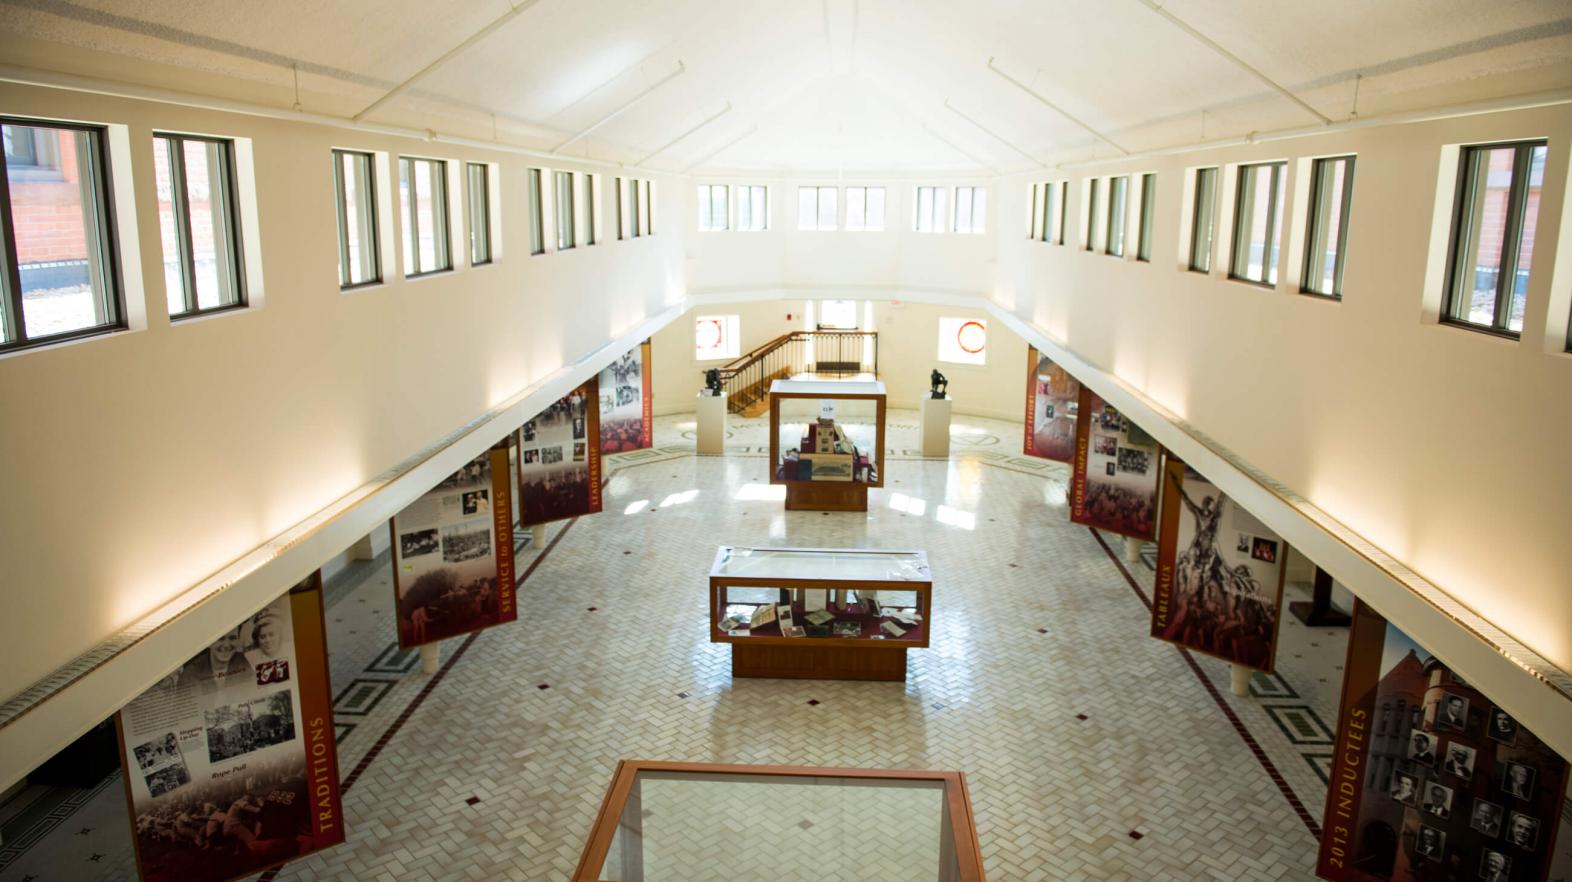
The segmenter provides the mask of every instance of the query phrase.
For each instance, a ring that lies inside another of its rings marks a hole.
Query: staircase
[[[819,376],[839,377],[877,373],[877,331],[799,331],[782,335],[718,368],[722,389],[729,394],[728,411],[748,418],[759,416],[768,412],[770,387],[773,381],[811,372]]]

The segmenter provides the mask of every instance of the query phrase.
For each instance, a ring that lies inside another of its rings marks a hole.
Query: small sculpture
[[[935,368],[932,371],[930,376],[931,388],[931,399],[940,400],[946,398],[948,381],[946,377]]]
[[[718,369],[712,368],[705,371],[706,390],[708,395],[712,397],[719,397],[722,393],[721,382]]]

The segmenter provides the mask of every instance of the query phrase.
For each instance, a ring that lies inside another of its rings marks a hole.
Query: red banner
[[[651,342],[647,340],[606,367],[599,375],[601,451],[608,454],[652,447],[652,361],[650,356]]]
[[[1082,385],[1076,421],[1076,449],[1072,474],[1070,503],[1073,522],[1141,539],[1153,539],[1155,530],[1159,466],[1162,450],[1155,440],[1086,387]]]
[[[400,647],[406,649],[515,620],[511,479],[506,438],[437,485],[390,520],[394,575],[395,607]]]
[[[518,429],[518,462],[521,526],[531,526],[601,511],[601,458],[598,379],[593,377]]]
[[[1078,415],[1081,384],[1066,371],[1033,347],[1027,346],[1027,382],[1024,453],[1065,463],[1074,462]]]
[[[320,573],[316,573],[228,632],[119,711],[117,724],[139,876],[150,882],[222,882],[245,877],[345,841],[328,668]]]
[[[1428,882],[1450,878],[1492,882],[1544,882],[1548,875],[1567,782],[1567,763],[1505,711],[1364,603],[1355,602],[1345,671],[1336,745],[1316,874],[1332,882]]]

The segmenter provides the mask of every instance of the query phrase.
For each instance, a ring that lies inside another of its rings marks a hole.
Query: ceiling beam
[[[989,163],[957,145],[924,123],[922,128],[927,134],[974,162],[994,176],[998,176],[1000,172]]]
[[[512,6],[508,11],[404,81],[394,87],[352,117],[352,121],[359,122],[383,104],[402,93],[446,63],[464,52],[501,27],[542,1],[540,0],[524,0],[516,6]]]
[[[757,132],[759,127],[755,125],[745,131],[681,170],[680,174],[686,174],[700,165]]]
[[[1142,4],[1240,68],[1246,71],[1318,119],[1325,124],[1332,124],[1332,120],[1301,99],[1283,86],[1177,17],[1170,13],[1154,0],[1137,0]]]
[[[1130,151],[1107,136],[1032,89],[1027,85],[1006,73],[995,64],[994,58],[990,57],[986,66],[996,74],[1035,99],[1059,115],[1075,124],[1084,130],[1118,150],[1122,153],[1128,155]]]
[[[978,129],[1006,146],[1031,162],[1038,168],[1046,168],[1047,166],[1039,160],[1018,147],[1013,143],[993,131],[955,107],[946,99],[943,106]]]
[[[732,108],[732,103],[728,100],[724,109],[712,115],[691,128],[685,131],[639,160],[634,164],[642,166],[651,159],[730,112]]]
[[[613,120],[663,86],[687,71],[682,61],[678,60],[677,69],[649,86],[615,109],[587,127],[575,133],[567,139],[552,148],[550,152],[555,153],[585,137]]]

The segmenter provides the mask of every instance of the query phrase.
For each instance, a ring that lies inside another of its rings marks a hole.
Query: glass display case
[[[771,386],[770,417],[771,449],[771,482],[787,485],[786,509],[866,511],[868,488],[883,487],[886,393],[882,381],[775,380]]]
[[[919,771],[674,763],[620,760],[574,875],[573,882],[630,882],[766,880],[787,882],[853,879],[863,882],[984,882],[978,839],[964,774],[953,771]]]
[[[875,680],[905,680],[907,650],[929,646],[932,581],[925,552],[858,549],[760,548],[725,546],[718,550],[710,575],[710,610],[711,642],[731,643],[733,676]]]

